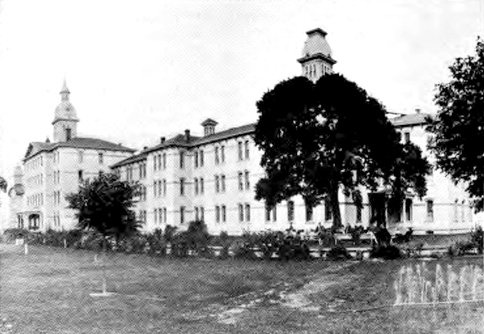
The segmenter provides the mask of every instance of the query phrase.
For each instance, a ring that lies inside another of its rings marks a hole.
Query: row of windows
[[[30,187],[38,186],[42,186],[43,184],[43,174],[39,174],[34,176],[33,176],[29,178],[27,182]]]
[[[53,183],[56,184],[60,184],[60,171],[54,171],[53,174]]]
[[[78,151],[78,161],[79,163],[83,163],[84,159],[84,151]],[[104,154],[102,152],[98,152],[98,163],[100,164],[104,164]]]
[[[28,196],[27,199],[27,205],[30,206],[37,207],[35,206],[40,206],[44,204],[44,198],[43,194],[33,194],[35,195]]]
[[[54,213],[53,222],[54,220],[54,227],[60,227],[61,225],[61,221],[60,216],[58,212]]]
[[[155,224],[167,223],[167,208],[165,207],[162,208],[155,208],[154,211],[154,220]]]
[[[246,204],[240,203],[238,205],[238,209],[239,221],[242,222],[250,222],[251,214],[251,208],[249,203],[244,203]],[[245,207],[245,211],[244,209]]]
[[[61,192],[59,189],[58,191],[54,191],[53,196],[54,205],[56,205],[60,204],[61,200]]]
[[[53,155],[53,163],[55,164],[59,162],[60,160],[60,152],[54,152]]]
[[[226,190],[226,176],[223,174],[219,175],[215,175],[215,191],[216,193],[225,192]]]
[[[225,205],[217,206],[219,205],[215,206],[215,220],[217,223],[220,222],[226,222],[226,207]]]
[[[244,160],[248,160],[250,157],[250,153],[249,142],[247,139],[244,143],[240,141],[238,143],[238,159],[239,161]],[[243,147],[244,144],[244,149]],[[245,156],[244,154],[245,152]]]
[[[238,185],[239,191],[240,191],[244,190],[244,184],[245,186],[245,190],[251,190],[250,189],[250,184],[249,171],[245,170],[247,171],[242,172],[238,172]],[[244,181],[245,179],[245,183]]]
[[[145,224],[146,224],[147,220],[147,214],[146,210],[140,210],[138,214],[138,219],[140,223]]]
[[[25,165],[26,170],[33,170],[41,166],[43,166],[43,156],[39,156],[27,162]]]
[[[142,201],[146,201],[147,197],[147,190],[146,186],[140,186],[139,195],[139,200]]]
[[[205,216],[205,212],[204,207],[195,206],[194,208],[195,214],[195,220],[199,221],[204,221]]]
[[[204,151],[200,149],[196,150],[195,149],[194,156],[194,167],[196,168],[203,167],[204,165]]]
[[[164,179],[162,180],[160,180],[154,181],[153,186],[154,186],[153,191],[154,189],[154,197],[157,197],[166,196],[167,192],[166,180]]]
[[[202,194],[204,194],[204,179],[202,178],[194,178],[194,189],[195,195]]]
[[[153,166],[153,170],[155,171],[159,170],[166,169],[166,164],[167,158],[166,153],[160,154],[161,153],[154,155]]]

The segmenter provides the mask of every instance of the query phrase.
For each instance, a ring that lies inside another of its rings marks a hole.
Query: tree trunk
[[[333,229],[339,229],[342,227],[341,214],[340,210],[339,203],[338,193],[339,189],[337,185],[336,185],[332,187],[330,195],[330,203],[332,208],[333,214]]]

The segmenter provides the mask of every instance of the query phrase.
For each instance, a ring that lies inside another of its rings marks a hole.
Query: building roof
[[[239,136],[253,133],[255,129],[255,123],[250,123],[252,124],[247,124],[242,126],[231,128],[202,137],[197,140],[193,142],[193,146],[196,146],[222,140],[228,139]]]
[[[302,53],[302,58],[298,59],[299,62],[303,62],[313,58],[322,57],[331,62],[336,63],[332,57],[332,52],[330,47],[328,43],[325,38],[327,33],[320,28],[316,28],[311,30],[307,32],[308,37],[304,45]]]
[[[404,115],[390,119],[390,120],[395,127],[402,127],[416,125],[420,125],[427,124],[428,122],[427,118],[432,117],[430,114],[424,113],[412,113],[414,114],[410,114]]]
[[[253,133],[255,129],[255,123],[232,128],[202,137],[191,136],[189,141],[186,140],[186,134],[179,134],[159,144],[149,148],[144,149],[143,151],[137,154],[120,161],[110,167],[114,168],[145,160],[148,154],[151,152],[171,147],[184,147],[189,149],[201,145],[232,138]]]
[[[68,148],[87,149],[102,150],[113,151],[130,152],[134,152],[135,150],[127,147],[104,140],[95,138],[79,137],[75,137],[65,142],[48,143],[44,142],[34,142],[30,143],[28,148],[24,159],[29,158],[42,151],[51,151],[57,148],[62,147]]]

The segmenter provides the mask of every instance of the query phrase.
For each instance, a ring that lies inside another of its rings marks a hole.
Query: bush
[[[351,259],[351,256],[345,247],[341,244],[337,244],[331,248],[327,255],[327,258],[331,260],[344,260]]]
[[[483,241],[483,230],[481,226],[479,226],[476,230],[472,232],[471,237],[471,241],[477,249],[479,254],[483,254],[483,246],[484,248]]]
[[[154,255],[165,255],[166,253],[166,243],[161,229],[156,229],[151,233],[146,235],[146,240],[149,246],[149,248],[148,253]]]
[[[385,246],[378,246],[372,249],[370,256],[374,258],[382,258],[386,260],[390,260],[400,258],[402,257],[402,254],[400,250],[397,246],[393,245],[389,245]]]
[[[2,235],[1,240],[3,242],[11,242],[15,241],[15,239],[27,238],[30,232],[29,231],[25,229],[15,228],[9,228],[11,229],[6,229]]]

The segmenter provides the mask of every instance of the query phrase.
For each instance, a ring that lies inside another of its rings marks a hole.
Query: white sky
[[[320,27],[328,32],[327,38],[337,62],[334,69],[357,83],[382,102],[391,111],[408,113],[419,107],[426,112],[434,112],[433,99],[435,84],[448,79],[448,67],[456,57],[474,53],[477,36],[484,36],[484,5],[482,0],[377,0],[257,1],[241,0],[219,1],[200,1],[0,0],[0,173],[10,178],[14,167],[23,157],[29,142],[52,139],[52,122],[55,108],[60,100],[59,92],[65,75],[71,94],[71,99],[80,119],[78,130],[80,136],[92,136],[119,142],[136,149],[158,142],[160,136],[167,136],[190,128],[193,134],[201,134],[201,122],[208,117],[216,119],[221,129],[257,121],[255,102],[279,81],[300,74],[300,66],[296,59],[300,57],[307,30]]]

